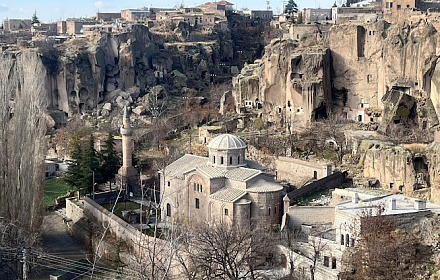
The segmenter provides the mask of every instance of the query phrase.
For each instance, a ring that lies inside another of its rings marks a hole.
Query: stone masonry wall
[[[290,220],[289,222],[289,226],[299,229],[302,224],[313,225],[318,225],[331,223],[335,222],[335,207],[317,206],[310,207],[308,206],[291,206],[287,214]]]

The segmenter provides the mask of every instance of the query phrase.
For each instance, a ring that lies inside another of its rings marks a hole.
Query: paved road
[[[43,252],[51,255],[52,256],[75,261],[86,258],[87,251],[83,245],[76,242],[69,234],[66,226],[63,222],[63,217],[62,212],[49,212],[44,218],[42,228],[42,232]],[[60,266],[54,263],[60,263],[61,261],[55,262],[48,262],[48,265],[53,267],[51,268],[39,268],[34,271],[30,278],[33,279],[49,279],[49,275],[57,271],[55,267]],[[68,263],[67,260],[64,262]]]

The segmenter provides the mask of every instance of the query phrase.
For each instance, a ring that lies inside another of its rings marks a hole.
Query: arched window
[[[168,203],[167,202],[166,209],[166,216],[171,217],[171,205]]]
[[[317,177],[317,171],[314,171],[314,179],[317,179],[318,175]]]
[[[232,155],[229,159],[229,164],[232,165]]]
[[[269,206],[268,211],[268,216],[272,215],[271,214],[271,208]]]
[[[345,238],[346,237],[345,239],[346,247],[350,247],[349,240],[349,234],[346,234]]]

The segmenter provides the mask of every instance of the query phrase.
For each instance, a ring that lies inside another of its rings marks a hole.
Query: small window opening
[[[200,205],[199,204],[199,200],[197,197],[195,200],[195,208],[198,209],[199,209]]]
[[[228,216],[228,210],[226,207],[224,210],[224,215],[227,216]]]
[[[229,160],[229,164],[232,165],[232,157],[230,157]]]
[[[167,203],[166,208],[166,216],[170,217],[171,215],[171,207],[169,203]]]
[[[223,165],[224,163],[224,159],[225,158],[221,157],[221,162],[219,163]]]
[[[333,257],[332,260],[332,269],[336,269],[336,258]]]

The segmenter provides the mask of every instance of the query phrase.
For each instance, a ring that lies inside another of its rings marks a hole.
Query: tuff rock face
[[[297,48],[293,40],[283,40],[275,39],[265,49],[265,53],[262,59],[244,67],[239,75],[233,79],[233,93],[237,113],[256,109],[259,115],[266,117],[268,122],[287,123],[287,129],[294,125],[306,125],[316,118],[325,117],[331,108],[330,54],[328,48],[320,47]]]
[[[438,117],[440,113],[440,95],[437,89],[440,85],[438,60],[439,54],[438,31],[431,25],[424,22],[410,24],[398,24],[392,25],[383,21],[362,25],[336,25],[324,32],[314,30],[296,44],[288,39],[276,40],[266,47],[263,58],[248,66],[234,79],[234,97],[237,111],[246,107],[245,101],[251,101],[254,109],[260,108],[269,115],[267,121],[291,123],[306,126],[308,122],[330,113],[362,122],[369,121],[363,113],[365,107],[379,112],[384,109],[383,98],[394,86],[410,88],[408,94],[416,98],[424,98],[424,102],[431,103]],[[433,119],[432,113],[429,109],[424,118]],[[290,116],[289,99],[294,108]],[[276,107],[281,114],[275,118]],[[437,123],[432,120],[431,127]],[[311,85],[313,90],[308,90]]]

